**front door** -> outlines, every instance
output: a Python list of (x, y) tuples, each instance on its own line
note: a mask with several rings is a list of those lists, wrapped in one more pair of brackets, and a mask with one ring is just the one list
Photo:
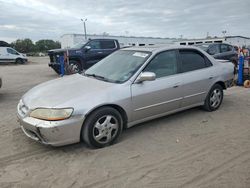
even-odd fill
[(133, 114), (133, 121), (144, 119), (150, 119), (150, 117), (156, 117), (175, 110), (180, 108), (181, 99), (182, 99), (181, 83), (181, 79), (178, 74), (178, 61), (177, 54), (175, 50), (165, 51), (158, 54), (152, 59), (143, 71), (144, 72), (152, 72), (156, 74), (156, 79), (153, 81), (147, 81), (140, 83), (136, 83), (132, 84), (131, 89), (132, 94)]
[[(87, 68), (91, 67), (93, 65), (99, 61), (103, 58), (103, 50), (101, 49), (101, 45), (100, 41), (96, 40), (92, 40), (94, 41), (91, 41), (86, 45), (91, 47), (90, 48), (90, 49), (86, 51), (85, 52), (84, 56), (85, 56), (84, 58)], [(85, 50), (84, 48), (83, 50)]]

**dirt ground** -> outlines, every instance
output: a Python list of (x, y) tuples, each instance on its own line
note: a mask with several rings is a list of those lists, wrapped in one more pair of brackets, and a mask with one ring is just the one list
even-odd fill
[(0, 65), (0, 75), (3, 80), (3, 86), (0, 91), (0, 187), (22, 187), (26, 188), (33, 187), (82, 187), (90, 188), (94, 187), (101, 188), (133, 188), (146, 187), (150, 188), (161, 187), (214, 187), (227, 188), (250, 187), (250, 89), (235, 87), (225, 91), (224, 101), (220, 109), (215, 112), (206, 112), (197, 108), (145, 123), (136, 126), (124, 131), (118, 143), (106, 148), (95, 150), (88, 148), (82, 143), (56, 148), (42, 145), (31, 140), (23, 134), (16, 120), (16, 107), (19, 100), (24, 93), (34, 86), (42, 82), (59, 77), (47, 66), (48, 58), (42, 58), (29, 58), (32, 62), (26, 65)]

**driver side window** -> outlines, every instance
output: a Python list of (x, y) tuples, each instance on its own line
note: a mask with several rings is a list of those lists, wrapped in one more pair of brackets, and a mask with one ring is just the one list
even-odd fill
[(88, 45), (89, 47), (90, 45), (91, 49), (101, 49), (100, 42), (101, 41), (90, 41)]
[(19, 55), (16, 51), (10, 48), (7, 48), (7, 52), (14, 55)]
[(159, 78), (169, 76), (177, 73), (177, 62), (178, 62), (177, 58), (176, 51), (172, 50), (173, 51), (168, 51), (162, 52), (156, 55), (146, 67), (144, 70), (144, 72), (152, 72), (156, 74), (156, 78)]

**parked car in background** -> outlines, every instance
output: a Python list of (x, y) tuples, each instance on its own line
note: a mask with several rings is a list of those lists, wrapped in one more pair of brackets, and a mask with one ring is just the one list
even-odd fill
[(74, 47), (69, 49), (57, 49), (48, 51), (48, 54), (50, 58), (49, 66), (51, 67), (59, 74), (61, 73), (60, 68), (59, 56), (64, 56), (64, 55), (68, 50), (69, 62), (69, 66), (72, 66), (73, 73), (78, 72), (80, 72), (87, 69), (105, 57), (109, 55), (120, 48), (120, 46), (118, 40), (112, 39), (93, 39), (84, 44), (78, 44)]
[(2, 86), (2, 78), (0, 76), (0, 89)]
[(102, 147), (114, 143), (121, 133), (124, 127), (127, 128), (139, 123), (197, 106), (202, 106), (208, 111), (216, 111), (220, 106), (223, 99), (223, 90), (230, 86), (234, 77), (234, 66), (230, 63), (221, 63), (215, 60), (214, 58), (198, 48), (187, 46), (165, 47), (139, 47), (125, 48), (113, 53), (96, 64), (82, 74), (76, 74), (47, 82), (37, 86), (26, 93), (21, 99), (17, 107), (19, 120), (23, 131), (27, 136), (42, 143), (56, 146), (69, 144), (84, 140), (89, 146)]
[(27, 62), (27, 58), (26, 55), (16, 51), (16, 50), (10, 47), (0, 47), (0, 63), (15, 63), (22, 64)]
[(207, 52), (207, 53), (211, 55), (216, 59), (228, 60), (235, 64), (236, 66), (238, 59), (238, 53), (234, 46), (228, 44), (222, 43), (214, 43), (210, 44), (198, 44), (194, 45), (196, 46)]

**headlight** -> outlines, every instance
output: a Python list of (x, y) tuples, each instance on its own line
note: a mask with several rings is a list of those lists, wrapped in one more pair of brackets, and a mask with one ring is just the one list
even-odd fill
[(31, 117), (44, 120), (53, 121), (63, 120), (69, 118), (72, 114), (73, 112), (73, 108), (57, 109), (51, 109), (41, 108), (37, 108), (30, 113), (30, 117)]

